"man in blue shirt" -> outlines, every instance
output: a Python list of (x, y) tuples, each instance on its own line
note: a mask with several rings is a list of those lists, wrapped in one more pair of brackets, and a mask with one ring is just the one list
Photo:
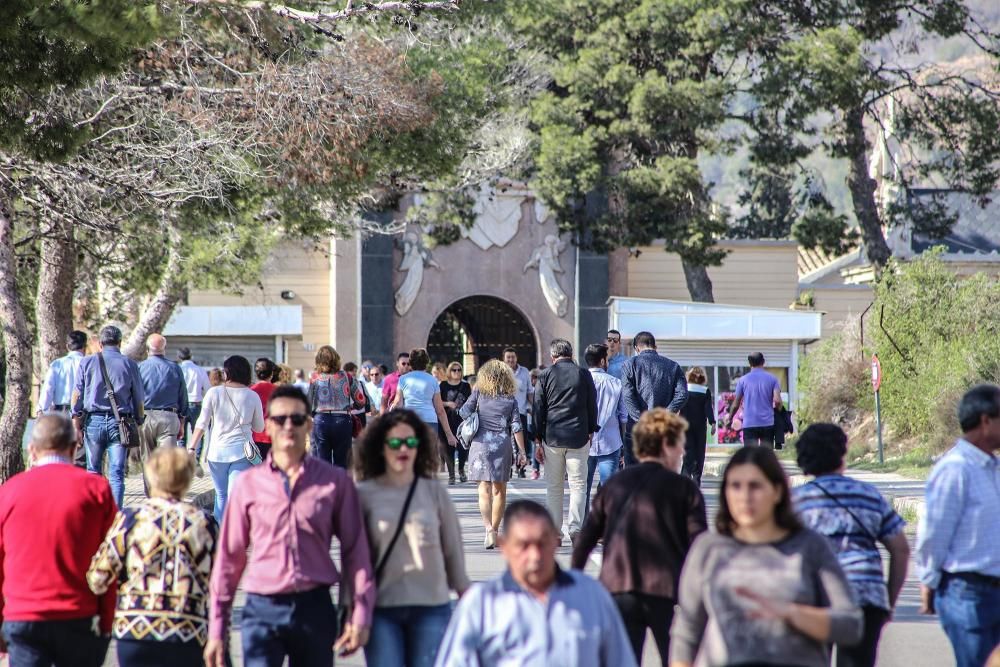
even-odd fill
[(928, 480), (926, 490), (926, 512), (919, 525), (916, 549), (918, 570), (921, 583), (921, 613), (938, 613), (942, 627), (952, 643), (958, 667), (981, 667), (1000, 641), (1000, 488), (1000, 461), (997, 456), (1000, 445), (1000, 386), (985, 384), (972, 388), (961, 399), (957, 414), (964, 435), (936, 464)]
[[(73, 330), (67, 337), (68, 354), (52, 362), (48, 369), (39, 394), (38, 407), (38, 417), (47, 412), (59, 412), (69, 417), (73, 391), (76, 385), (78, 370), (84, 356), (83, 352), (87, 342), (87, 336), (83, 331)], [(83, 447), (77, 447), (74, 463), (80, 467), (86, 467), (86, 455)]]
[(782, 405), (780, 384), (774, 376), (764, 370), (765, 360), (763, 353), (757, 352), (748, 355), (748, 362), (752, 370), (738, 380), (734, 400), (723, 422), (724, 427), (730, 423), (742, 404), (744, 410), (743, 427), (744, 446), (765, 446), (775, 449), (775, 429), (774, 410)]
[(627, 358), (625, 354), (621, 351), (621, 334), (618, 330), (612, 329), (607, 332), (606, 339), (608, 350), (607, 372), (612, 376), (620, 380), (622, 379), (622, 370)]
[(498, 578), (472, 586), (459, 602), (437, 655), (436, 667), (449, 667), (456, 665), (486, 667), (515, 664), (521, 667), (636, 667), (636, 661), (618, 609), (603, 586), (580, 571), (559, 569), (555, 559), (559, 536), (551, 515), (542, 505), (529, 500), (518, 500), (507, 506), (503, 522), (505, 532), (499, 544), (509, 569)]
[(86, 447), (88, 472), (101, 474), (104, 456), (108, 452), (109, 462), (109, 481), (113, 496), (119, 508), (123, 504), (126, 455), (108, 396), (107, 386), (103, 378), (98, 356), (103, 355), (120, 414), (133, 416), (141, 425), (144, 417), (144, 394), (138, 365), (120, 353), (122, 331), (114, 326), (105, 326), (99, 333), (100, 353), (85, 357), (81, 362), (72, 401), (72, 413), (78, 439)]
[(622, 454), (623, 437), (628, 418), (623, 396), (622, 383), (608, 373), (608, 346), (593, 343), (586, 348), (584, 357), (595, 384), (597, 395), (597, 418), (599, 430), (593, 434), (590, 445), (588, 464), (586, 516), (589, 510), (593, 480), (596, 471), (600, 470), (600, 481), (603, 486), (618, 471), (620, 458)]
[(188, 410), (188, 393), (183, 373), (178, 364), (165, 358), (166, 338), (155, 332), (149, 336), (146, 343), (148, 354), (147, 359), (139, 364), (139, 371), (143, 386), (145, 419), (141, 429), (141, 457), (144, 462), (152, 450), (159, 446), (177, 446), (184, 433), (184, 420)]
[(624, 459), (626, 465), (633, 465), (638, 462), (632, 450), (631, 435), (632, 428), (644, 412), (655, 407), (663, 407), (676, 414), (680, 413), (687, 401), (688, 391), (686, 378), (682, 368), (674, 361), (658, 353), (655, 336), (650, 332), (644, 331), (637, 334), (634, 339), (634, 345), (637, 355), (627, 360), (622, 367), (623, 394), (629, 418), (626, 430), (626, 437), (624, 445)]

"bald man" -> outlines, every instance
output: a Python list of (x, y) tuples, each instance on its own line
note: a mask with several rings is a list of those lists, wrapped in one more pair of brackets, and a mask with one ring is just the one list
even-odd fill
[(71, 464), (77, 438), (71, 421), (62, 414), (41, 415), (34, 426), (29, 447), (32, 469), (13, 477), (0, 488), (0, 593), (3, 599), (0, 651), (9, 653), (11, 665), (102, 666), (108, 645), (115, 604), (116, 587), (109, 594), (98, 596), (90, 591), (85, 577), (91, 560), (118, 512), (108, 482), (103, 477), (83, 471)]
[(141, 429), (142, 435), (141, 455), (144, 462), (152, 450), (159, 446), (177, 446), (178, 440), (183, 438), (184, 428), (184, 421), (188, 412), (188, 393), (183, 373), (178, 364), (165, 357), (167, 342), (166, 338), (157, 332), (149, 336), (146, 343), (148, 354), (147, 359), (138, 365), (144, 391), (144, 405), (146, 417)]

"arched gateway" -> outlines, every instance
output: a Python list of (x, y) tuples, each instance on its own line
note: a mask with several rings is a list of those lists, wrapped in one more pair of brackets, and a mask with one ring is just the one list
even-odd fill
[(538, 348), (535, 335), (530, 324), (523, 314), (507, 301), (493, 296), (478, 295), (461, 299), (451, 304), (437, 317), (431, 329), (427, 343), (427, 349), (432, 360), (446, 363), (457, 361), (462, 363), (467, 373), (473, 372), (491, 358), (501, 358), (503, 349), (510, 347), (517, 351), (519, 364), (531, 368), (538, 364)]

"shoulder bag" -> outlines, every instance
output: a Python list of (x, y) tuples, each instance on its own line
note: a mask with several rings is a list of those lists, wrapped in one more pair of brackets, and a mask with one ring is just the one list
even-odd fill
[[(389, 558), (403, 530), (408, 512), (419, 478), (415, 473), (414, 478), (410, 486), (400, 514), (396, 529), (386, 549), (375, 568), (374, 573), (374, 580), (376, 588)], [(341, 579), (338, 608), (338, 633), (342, 633), (344, 628), (352, 617), (354, 608), (351, 582), (345, 577)]]
[[(244, 456), (251, 465), (259, 465), (262, 461), (262, 456), (257, 444), (252, 440), (252, 433), (250, 438), (244, 442), (243, 449)], [(240, 425), (242, 428), (242, 417), (226, 386), (222, 385), (222, 389), (232, 406), (237, 417), (241, 421)]]
[(122, 446), (127, 449), (138, 447), (140, 443), (140, 437), (138, 423), (135, 416), (128, 415), (122, 416), (114, 393), (114, 388), (109, 375), (103, 353), (98, 353), (99, 365), (106, 388), (106, 394), (111, 406), (113, 415), (117, 423)]
[(841, 508), (847, 512), (864, 533), (867, 536), (875, 543), (879, 540), (852, 511), (836, 497), (815, 480), (812, 483), (823, 493)]
[(459, 424), (457, 431), (455, 435), (460, 445), (465, 449), (469, 449), (480, 427), (480, 422), (478, 410), (478, 395), (477, 393), (475, 410)]

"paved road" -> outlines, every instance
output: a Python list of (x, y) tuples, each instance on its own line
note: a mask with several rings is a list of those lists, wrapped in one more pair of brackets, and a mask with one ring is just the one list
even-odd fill
[[(917, 613), (919, 599), (917, 582), (912, 569), (893, 623), (884, 632), (878, 667), (952, 667), (954, 663), (948, 642), (935, 618), (920, 617)], [(503, 561), (498, 551), (483, 549), (483, 531), (478, 511), (475, 485), (467, 484), (449, 488), (456, 505), (463, 531), (469, 576), (475, 581), (491, 578), (504, 569)], [(860, 472), (857, 476), (875, 484), (888, 496), (898, 495), (909, 496), (922, 494), (922, 483), (905, 480), (897, 476)], [(510, 487), (509, 499), (528, 498), (544, 503), (545, 494), (543, 481), (514, 480)], [(706, 477), (702, 482), (711, 521), (718, 505), (718, 477)], [(650, 637), (642, 663), (644, 667), (662, 665)], [(337, 661), (339, 665), (364, 666), (364, 659), (360, 655)], [(558, 555), (561, 565), (569, 567), (570, 550), (568, 544), (561, 548)], [(596, 576), (601, 555), (595, 554), (588, 565), (587, 572)], [(141, 494), (141, 484), (136, 488), (130, 478), (128, 502)], [(208, 479), (196, 480), (195, 493), (210, 488)], [(238, 637), (234, 637), (233, 654), (239, 665)], [(710, 453), (710, 459), (723, 460), (725, 453)], [(243, 600), (241, 595), (237, 600), (237, 616)], [(909, 531), (912, 545), (915, 527)], [(107, 665), (114, 664), (110, 656)]]

